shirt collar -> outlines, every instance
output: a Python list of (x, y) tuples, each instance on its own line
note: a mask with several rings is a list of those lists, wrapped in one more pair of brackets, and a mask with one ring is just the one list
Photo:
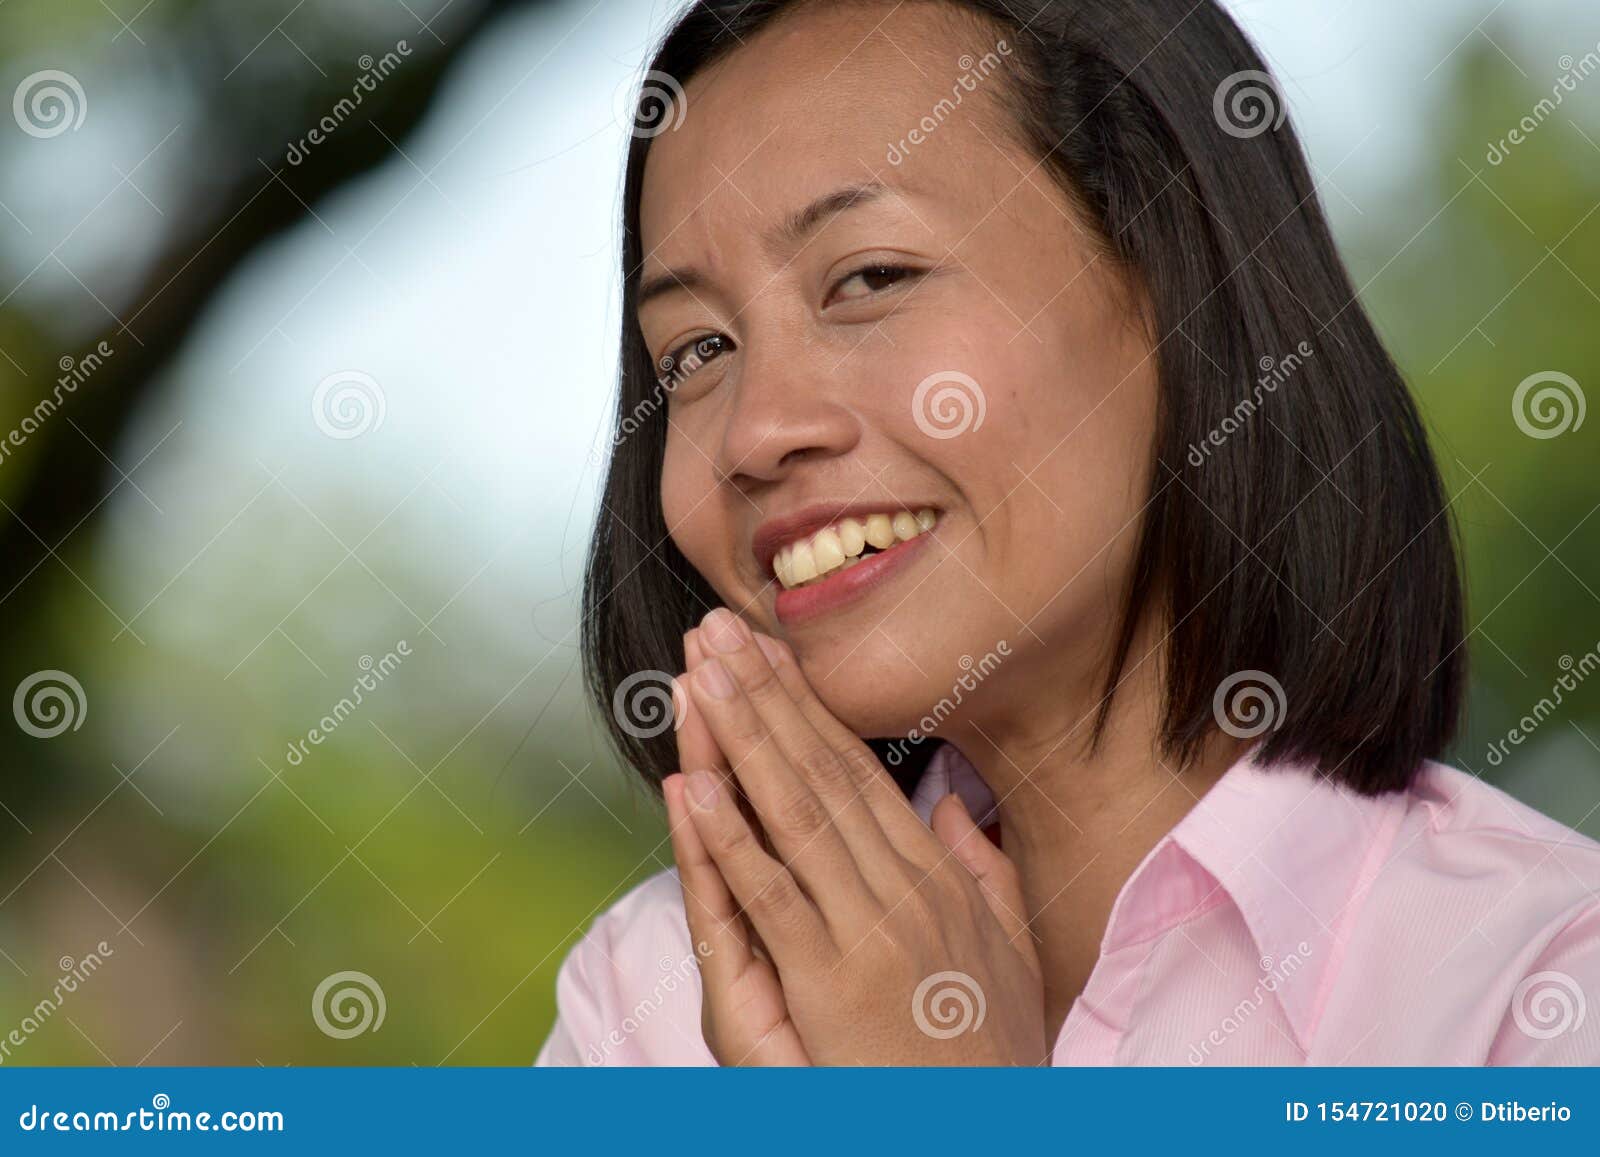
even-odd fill
[[(1291, 764), (1262, 767), (1246, 752), (1147, 855), (1119, 892), (1102, 943), (1102, 955), (1145, 941), (1218, 904), (1231, 901), (1239, 911), (1260, 954), (1259, 966), (1304, 1048), (1311, 1039), (1330, 977), (1348, 936), (1351, 914), (1358, 908), (1380, 867), (1404, 812), (1404, 796), (1366, 797), (1334, 783), (1313, 768)], [(992, 818), (994, 798), (973, 766), (948, 742), (936, 752), (912, 796), (913, 806), (926, 820), (940, 797), (956, 791), (981, 826)]]

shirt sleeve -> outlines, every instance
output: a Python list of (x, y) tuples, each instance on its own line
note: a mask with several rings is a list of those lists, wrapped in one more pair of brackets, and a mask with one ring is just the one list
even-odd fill
[(677, 876), (670, 870), (647, 879), (595, 921), (588, 933), (574, 946), (558, 972), (556, 984), (557, 1019), (535, 1063), (542, 1066), (699, 1066), (716, 1064), (700, 1031), (701, 1006), (697, 956), (690, 943)]
[(1592, 1066), (1600, 1064), (1600, 902), (1589, 906), (1555, 936), (1514, 990), (1511, 1004), (1490, 1051), (1487, 1064), (1511, 1066)]
[(616, 1006), (615, 976), (608, 968), (594, 969), (592, 958), (603, 956), (592, 940), (603, 928), (599, 924), (574, 946), (559, 970), (556, 985), (557, 1018), (534, 1065), (572, 1067), (604, 1064), (607, 1056), (606, 1039), (609, 1030), (606, 1026), (615, 1020), (610, 1011)]

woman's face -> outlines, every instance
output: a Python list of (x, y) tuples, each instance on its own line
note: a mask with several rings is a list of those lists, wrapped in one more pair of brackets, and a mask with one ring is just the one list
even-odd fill
[(1127, 579), (1148, 488), (1156, 399), (1154, 367), (1127, 290), (1046, 170), (1014, 146), (997, 96), (1015, 50), (948, 10), (923, 4), (806, 8), (772, 25), (687, 85), (682, 124), (653, 141), (643, 181), (640, 324), (654, 359), (673, 358), (661, 505), (675, 544), (734, 611), (790, 643), (823, 700), (862, 736), (901, 735), (946, 696), (968, 667), (996, 653), (977, 692), (963, 690), (959, 723), (978, 723), (1044, 695), (1069, 703), (1098, 684)]

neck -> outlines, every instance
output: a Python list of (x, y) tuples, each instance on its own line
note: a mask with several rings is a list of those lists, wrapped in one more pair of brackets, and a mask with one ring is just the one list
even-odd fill
[(1190, 766), (1180, 767), (1161, 754), (1157, 740), (1161, 700), (1153, 661), (1126, 673), (1099, 743), (1089, 751), (1099, 687), (1082, 696), (1059, 696), (1059, 680), (1029, 681), (1052, 690), (1051, 702), (951, 730), (950, 737), (982, 775), (999, 802), (1002, 848), (1018, 868), (1045, 980), (1047, 1034), (1053, 1042), (1095, 965), (1113, 904), (1126, 881), (1146, 856), (1234, 762), (1239, 745), (1214, 742)]

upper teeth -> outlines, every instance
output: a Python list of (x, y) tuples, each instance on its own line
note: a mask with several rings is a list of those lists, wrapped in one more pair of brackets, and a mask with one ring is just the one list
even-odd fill
[(875, 513), (862, 518), (846, 518), (829, 527), (783, 546), (773, 558), (773, 569), (781, 585), (787, 590), (808, 583), (839, 569), (855, 564), (867, 546), (885, 549), (900, 541), (909, 540), (933, 528), (937, 519), (934, 510), (926, 508), (915, 512)]

